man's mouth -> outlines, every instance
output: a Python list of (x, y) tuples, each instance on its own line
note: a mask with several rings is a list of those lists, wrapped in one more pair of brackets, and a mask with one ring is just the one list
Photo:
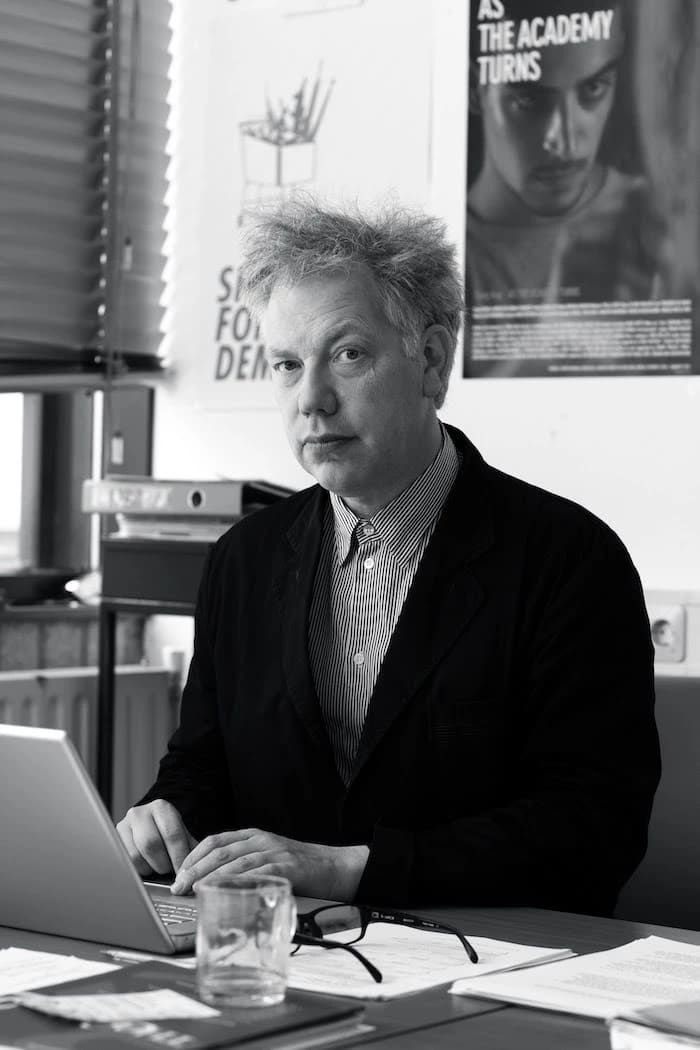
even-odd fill
[(537, 181), (553, 185), (571, 182), (585, 173), (586, 167), (586, 163), (582, 161), (573, 161), (569, 162), (552, 163), (538, 167), (533, 171), (533, 176)]
[(324, 434), (320, 435), (310, 435), (304, 439), (303, 444), (314, 447), (321, 447), (336, 444), (350, 440), (349, 435), (337, 434)]

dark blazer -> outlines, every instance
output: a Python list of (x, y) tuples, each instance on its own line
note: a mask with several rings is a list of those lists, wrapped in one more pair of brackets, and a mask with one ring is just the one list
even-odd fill
[(464, 460), (399, 618), (370, 703), (351, 782), (346, 788), (336, 770), (310, 672), (306, 628), (328, 494), (315, 485), (241, 521), (216, 543), (207, 562), (198, 596), (194, 654), (182, 702), (181, 720), (147, 801), (159, 797), (172, 801), (195, 837), (230, 828), (257, 827), (297, 839), (332, 844), (367, 843), (371, 851), (356, 899), (416, 906), (441, 903), (527, 905), (604, 914), (612, 912), (618, 891), (642, 858), (660, 763), (654, 715), (653, 652), (640, 582), (626, 550), (609, 527), (580, 506), (494, 470), (459, 431), (448, 427)]

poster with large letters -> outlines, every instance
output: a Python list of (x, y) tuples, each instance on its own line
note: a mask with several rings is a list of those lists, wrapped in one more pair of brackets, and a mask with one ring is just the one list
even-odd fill
[(700, 6), (693, 0), (473, 0), (470, 9), (465, 266), (469, 325), (464, 354), (464, 377), (631, 375), (683, 375), (700, 372), (699, 324), (700, 211)]
[(211, 413), (273, 405), (262, 335), (242, 296), (238, 249), (250, 208), (306, 190), (332, 202), (373, 205), (392, 198), (412, 207), (426, 207), (430, 175), (431, 91), (431, 0), (231, 0), (178, 0), (174, 25), (171, 254), (168, 312), (173, 364), (171, 384), (190, 406)]

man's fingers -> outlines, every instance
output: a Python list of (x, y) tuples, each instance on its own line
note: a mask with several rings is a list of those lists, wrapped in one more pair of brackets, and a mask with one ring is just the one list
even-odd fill
[(152, 873), (149, 865), (139, 852), (134, 842), (130, 827), (126, 817), (116, 826), (118, 831), (129, 856), (138, 874), (142, 877)]
[(173, 887), (173, 891), (177, 893), (187, 892), (192, 889), (194, 882), (226, 866), (228, 871), (228, 866), (247, 853), (245, 843), (240, 842), (224, 847), (217, 847), (212, 849), (207, 853), (199, 858), (196, 863), (181, 868)]
[(152, 870), (158, 874), (166, 874), (170, 869), (170, 860), (169, 855), (158, 828), (151, 812), (140, 816), (130, 824), (136, 848), (149, 865)]
[(163, 871), (168, 871), (170, 866), (176, 874), (182, 863), (191, 850), (190, 842), (193, 841), (175, 808), (171, 807), (154, 809), (153, 814), (153, 820), (168, 857), (169, 865)]
[(245, 841), (260, 833), (255, 829), (242, 829), (244, 830), (231, 831), (206, 837), (197, 844), (182, 861), (181, 869), (187, 870), (197, 864), (214, 850)]
[(239, 847), (234, 854), (225, 854), (214, 851), (201, 861), (194, 867), (189, 869), (184, 877), (191, 888), (199, 881), (214, 873), (233, 876), (246, 874), (259, 869), (264, 865), (270, 863), (270, 854), (263, 851), (252, 853), (240, 849), (240, 843)]
[(152, 872), (164, 874), (177, 869), (190, 850), (192, 839), (186, 829), (178, 811), (171, 803), (161, 799), (144, 805), (131, 808), (117, 828), (140, 875), (146, 875)]
[[(173, 892), (180, 894), (191, 890), (195, 882), (216, 871), (220, 870), (230, 874), (238, 874), (251, 869), (251, 864), (245, 861), (254, 854), (260, 856), (262, 851), (253, 844), (252, 836), (238, 837), (241, 833), (226, 833), (225, 838), (229, 840), (219, 845), (224, 836), (213, 836), (202, 841), (195, 851), (191, 853), (179, 871), (172, 888)], [(230, 839), (235, 834), (236, 838)]]

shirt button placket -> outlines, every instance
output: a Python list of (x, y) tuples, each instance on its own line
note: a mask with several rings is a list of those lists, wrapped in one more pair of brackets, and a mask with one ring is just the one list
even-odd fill
[(370, 553), (363, 557), (363, 550), (375, 550), (378, 542), (375, 527), (367, 523), (358, 529), (357, 536), (358, 542), (355, 581), (356, 588), (355, 599), (355, 607), (359, 614), (355, 622), (358, 629), (355, 644), (362, 648), (357, 648), (352, 656), (352, 662), (357, 672), (368, 671), (366, 644), (368, 636), (369, 624), (367, 619), (372, 603), (369, 599), (369, 592), (374, 590), (375, 584), (370, 575), (375, 566), (375, 557)]

